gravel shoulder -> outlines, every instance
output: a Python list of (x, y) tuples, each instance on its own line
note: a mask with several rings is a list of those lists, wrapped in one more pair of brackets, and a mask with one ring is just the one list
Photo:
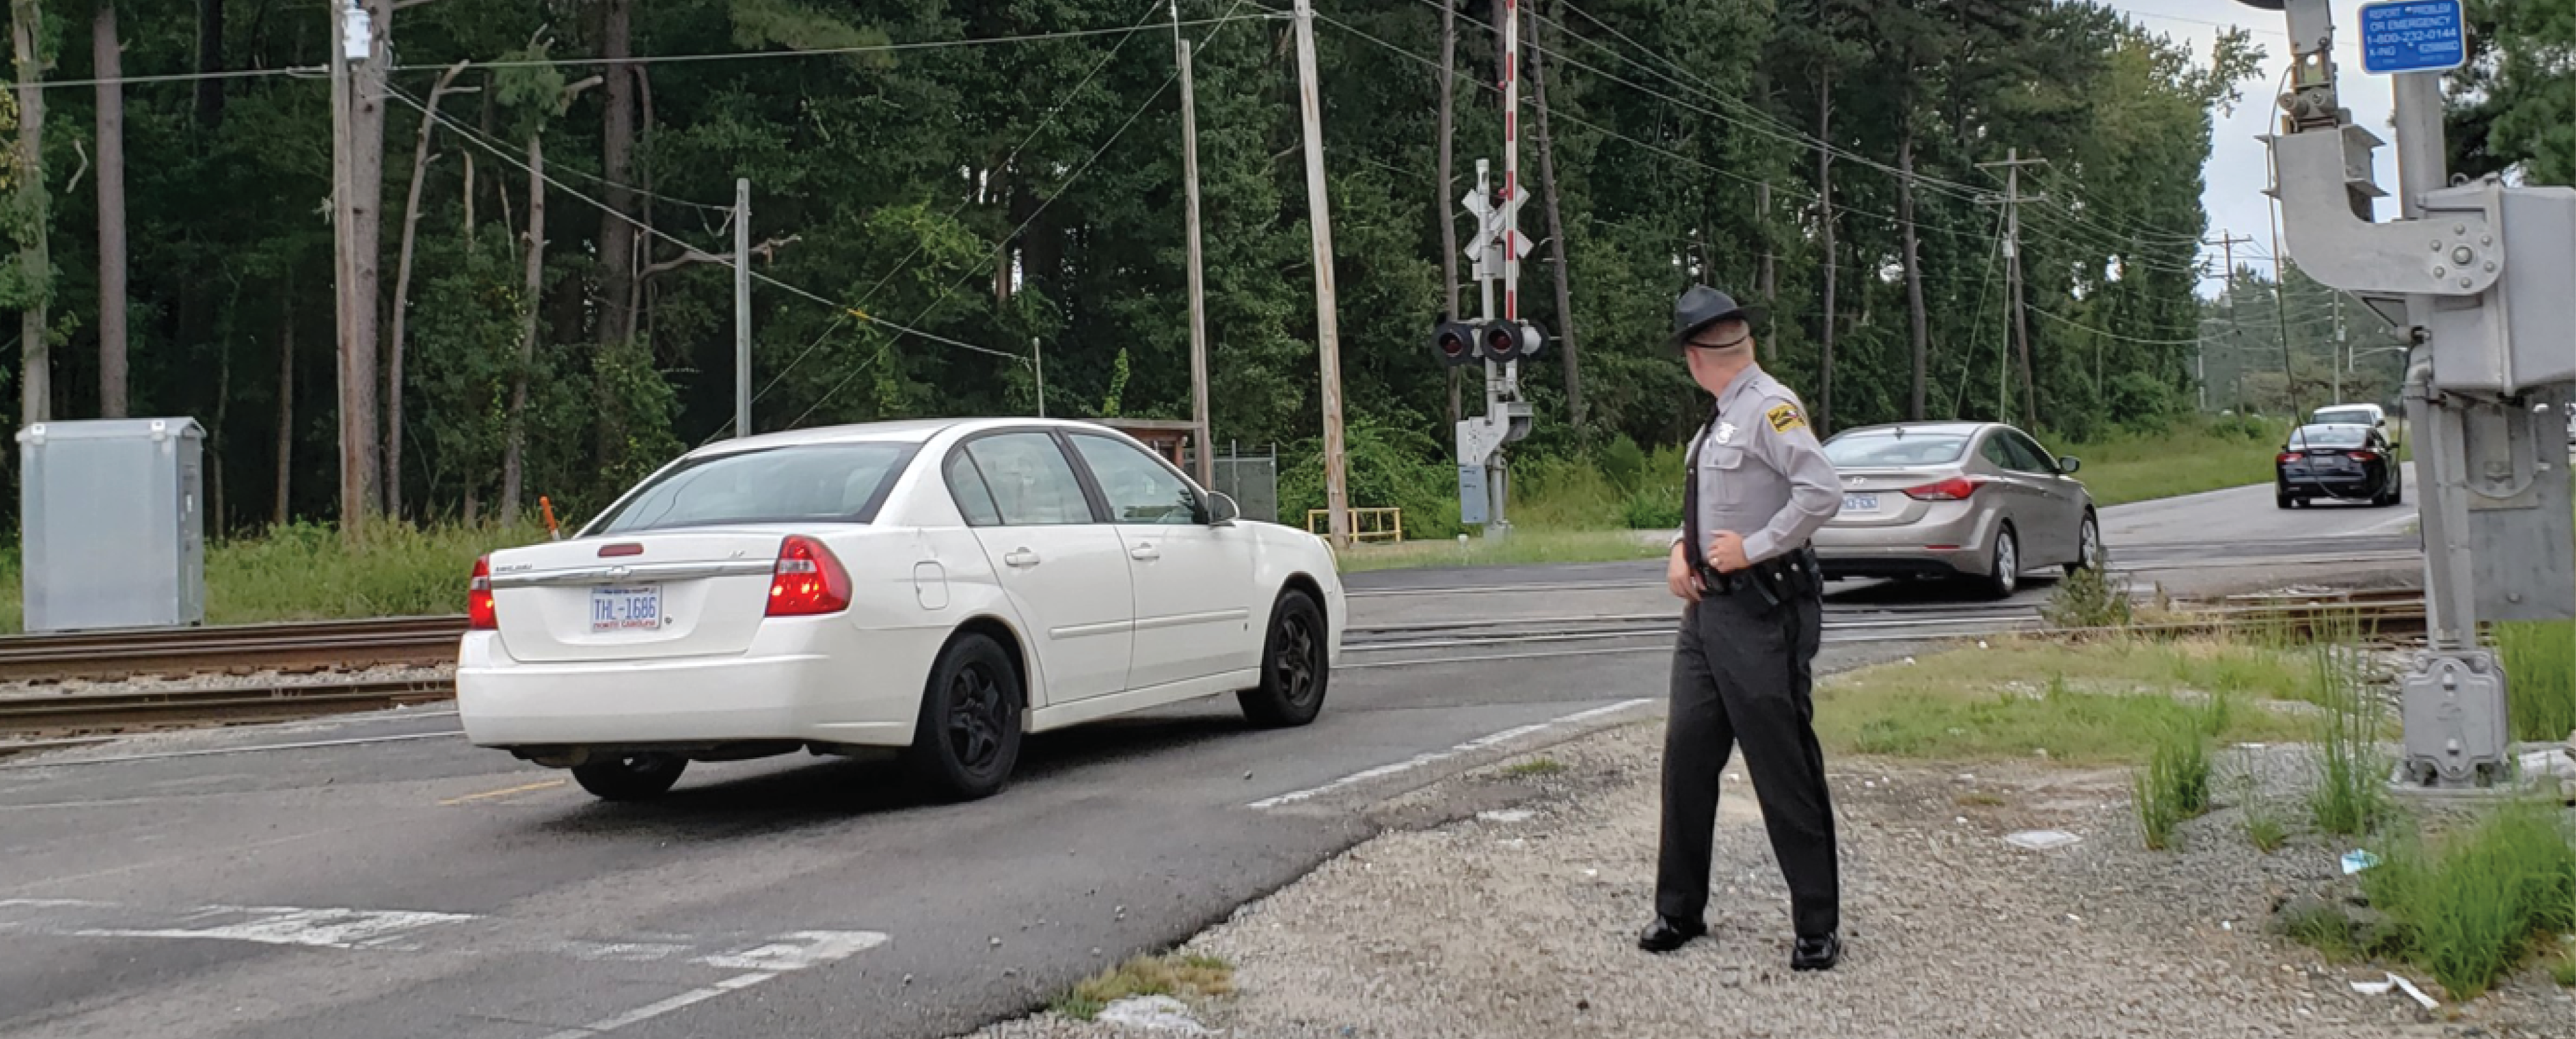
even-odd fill
[[(1230, 1036), (2070, 1036), (2565, 1037), (2576, 1034), (2576, 995), (2530, 969), (2478, 1002), (2425, 1013), (2401, 994), (2359, 995), (2350, 983), (2384, 979), (2383, 968), (2332, 965), (2263, 929), (2276, 904), (2338, 882), (2335, 846), (2308, 838), (2265, 856), (2242, 838), (2241, 800), (2294, 797), (2306, 771), (2299, 748), (2238, 749), (2223, 766), (2239, 776), (2219, 811), (2186, 825), (2181, 852), (2145, 852), (2127, 808), (2127, 774), (2019, 764), (1946, 767), (1850, 758), (1831, 762), (1843, 846), (1847, 961), (1830, 975), (1787, 971), (1788, 905), (1739, 762), (1723, 803), (1710, 939), (1667, 958), (1637, 952), (1632, 935), (1650, 913), (1660, 721), (1616, 728), (1543, 751), (1563, 770), (1542, 777), (1497, 764), (1378, 805), (1384, 817), (1449, 821), (1379, 835), (1182, 947), (1234, 963), (1233, 993), (1196, 1008), (1204, 1026)], [(1064, 1039), (1137, 1033), (1043, 1014), (984, 1030), (993, 1039)], [(2035, 827), (2069, 831), (2083, 840), (2052, 852), (2021, 851), (2000, 838)]]

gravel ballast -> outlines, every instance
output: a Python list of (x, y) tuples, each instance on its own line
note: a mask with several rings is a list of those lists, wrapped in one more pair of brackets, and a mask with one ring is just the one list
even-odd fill
[[(1660, 721), (1612, 730), (1545, 751), (1566, 769), (1543, 779), (1487, 768), (1400, 798), (1388, 811), (1457, 821), (1371, 839), (1183, 947), (1234, 963), (1236, 995), (1198, 1006), (1199, 1021), (1224, 1035), (1256, 1037), (1736, 1036), (2541, 1037), (2576, 1037), (2576, 995), (2529, 968), (2477, 1002), (2426, 1012), (2401, 993), (2357, 994), (2352, 982), (2385, 981), (2387, 965), (2335, 965), (2264, 930), (2277, 904), (2346, 885), (2335, 860), (2341, 846), (2307, 835), (2269, 856), (2244, 839), (2240, 806), (2187, 823), (2179, 852), (2144, 851), (2127, 806), (2127, 773), (2017, 763), (1949, 768), (1862, 759), (1831, 759), (1843, 858), (1847, 960), (1831, 974), (1787, 971), (1788, 905), (1739, 761), (1731, 770), (1721, 823), (1710, 937), (1666, 958), (1635, 950), (1634, 934), (1651, 912)], [(2292, 821), (2306, 771), (2298, 747), (2230, 751), (2220, 781), (2222, 803), (2237, 806), (2253, 791)], [(1140, 1034), (1043, 1014), (980, 1032), (997, 1039)], [(2081, 840), (2043, 852), (2018, 849), (2002, 838), (2024, 830), (2065, 830)], [(1528, 815), (1475, 813), (1517, 790)], [(2443, 992), (2419, 972), (2405, 972), (2437, 999)]]

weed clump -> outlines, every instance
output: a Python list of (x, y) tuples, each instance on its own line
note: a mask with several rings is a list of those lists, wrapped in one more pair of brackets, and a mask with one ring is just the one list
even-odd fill
[(2475, 998), (2534, 951), (2536, 939), (2576, 929), (2576, 844), (2550, 804), (2519, 801), (2488, 816), (2471, 829), (2435, 847), (2411, 835), (2388, 842), (2379, 852), (2380, 864), (2362, 874), (2363, 888), (2374, 906), (2387, 914), (2392, 924), (2392, 951), (2428, 970), (2457, 999)]
[(2053, 627), (2068, 629), (2116, 629), (2128, 627), (2135, 617), (2129, 581), (2110, 575), (2097, 559), (2092, 565), (2076, 571), (2058, 584), (2041, 608), (2042, 618)]
[(1169, 996), (1186, 1000), (1228, 995), (1233, 991), (1233, 966), (1221, 958), (1199, 954), (1138, 956), (1117, 967), (1078, 983), (1051, 1003), (1050, 1009), (1063, 1017), (1092, 1022), (1109, 1005), (1123, 999), (1144, 996)]

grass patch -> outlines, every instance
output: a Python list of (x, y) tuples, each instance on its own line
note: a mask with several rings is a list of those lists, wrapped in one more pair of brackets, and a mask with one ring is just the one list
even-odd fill
[(2515, 740), (2558, 741), (2576, 733), (2576, 622), (2561, 621), (2498, 624), (2494, 636), (2511, 684), (2510, 725)]
[[(2275, 710), (2244, 707), (2248, 699), (2301, 699), (2308, 685), (2299, 655), (2211, 640), (2168, 644), (2116, 639), (2071, 646), (2047, 640), (1993, 641), (1988, 649), (1964, 649), (1830, 678), (1818, 688), (1816, 722), (1821, 741), (1843, 751), (1945, 760), (2031, 758), (2043, 750), (2053, 762), (2090, 765), (2146, 763), (2155, 747), (2144, 735), (2182, 726), (2227, 741), (2275, 741), (2302, 735), (2312, 726)], [(2214, 688), (2191, 680), (2222, 660), (2240, 660), (2226, 668), (2235, 686)], [(2030, 683), (2030, 675), (2055, 675), (2044, 687)]]
[(2350, 963), (2365, 958), (2364, 940), (2358, 935), (2350, 917), (2337, 906), (2324, 903), (2312, 903), (2285, 914), (2275, 925), (2282, 935), (2315, 950), (2330, 963)]
[(2183, 821), (2205, 814), (2210, 806), (2211, 768), (2207, 735), (2224, 727), (2231, 713), (2222, 695), (2201, 709), (2164, 719), (2155, 734), (2148, 762), (2133, 775), (2133, 802), (2148, 849), (2162, 850), (2173, 846), (2174, 829)]
[(1340, 571), (1347, 573), (1395, 569), (1610, 562), (1664, 558), (1670, 552), (1667, 538), (1646, 537), (1629, 530), (1554, 530), (1517, 528), (1499, 541), (1474, 536), (1465, 541), (1422, 541), (1393, 544), (1356, 545), (1337, 554)]
[(1135, 957), (1112, 969), (1078, 983), (1051, 1003), (1050, 1009), (1062, 1016), (1082, 1021), (1092, 1021), (1111, 1004), (1126, 998), (1162, 995), (1186, 1000), (1227, 995), (1233, 991), (1233, 966), (1220, 958), (1195, 953)]
[[(225, 624), (461, 613), (466, 582), (474, 560), (486, 551), (544, 540), (541, 529), (446, 526), (423, 528), (380, 523), (360, 545), (350, 546), (333, 527), (298, 524), (274, 529), (265, 536), (229, 539), (209, 545), (206, 566), (208, 624)], [(0, 631), (23, 631), (22, 560), (13, 546), (0, 559)]]
[(2380, 865), (2361, 874), (2364, 891), (2393, 924), (2393, 951), (2430, 971), (2455, 999), (2473, 999), (2519, 965), (2544, 937), (2576, 929), (2576, 846), (2553, 804), (2520, 802), (2501, 808), (2437, 846), (2411, 833), (2383, 844)]
[(1567, 771), (1567, 766), (1551, 758), (1542, 757), (1514, 763), (1502, 769), (1504, 775), (1519, 778), (1538, 778), (1558, 775)]
[(2288, 836), (2286, 825), (2280, 817), (2266, 810), (2259, 811), (2250, 806), (2244, 820), (2245, 830), (2249, 843), (2265, 854), (2272, 854), (2285, 845)]
[(1963, 807), (2000, 807), (2008, 803), (2004, 797), (1988, 792), (1973, 792), (1956, 797), (1954, 802)]
[(2385, 783), (2389, 766), (2378, 746), (2387, 725), (2387, 709), (2358, 673), (2358, 661), (2351, 651), (2330, 644), (2310, 650), (2311, 668), (2325, 714), (2313, 734), (2317, 747), (2317, 777), (2308, 804), (2316, 826), (2325, 833), (2357, 836), (2369, 833), (2388, 817), (2393, 807)]
[(2550, 976), (2555, 983), (2563, 987), (2576, 987), (2576, 950), (2560, 954), (2553, 962), (2550, 969)]
[(2107, 506), (2268, 482), (2275, 478), (2275, 449), (2288, 433), (2285, 424), (2257, 420), (2213, 419), (2184, 422), (2162, 432), (2114, 435), (2089, 442), (2054, 445), (2084, 462), (2078, 475), (2098, 505)]

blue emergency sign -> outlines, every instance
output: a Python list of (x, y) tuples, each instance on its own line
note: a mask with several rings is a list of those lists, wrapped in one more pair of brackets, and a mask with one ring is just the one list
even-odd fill
[(2363, 68), (2371, 74), (2446, 71), (2466, 63), (2466, 28), (2461, 0), (2397, 0), (2363, 5), (2360, 9)]

